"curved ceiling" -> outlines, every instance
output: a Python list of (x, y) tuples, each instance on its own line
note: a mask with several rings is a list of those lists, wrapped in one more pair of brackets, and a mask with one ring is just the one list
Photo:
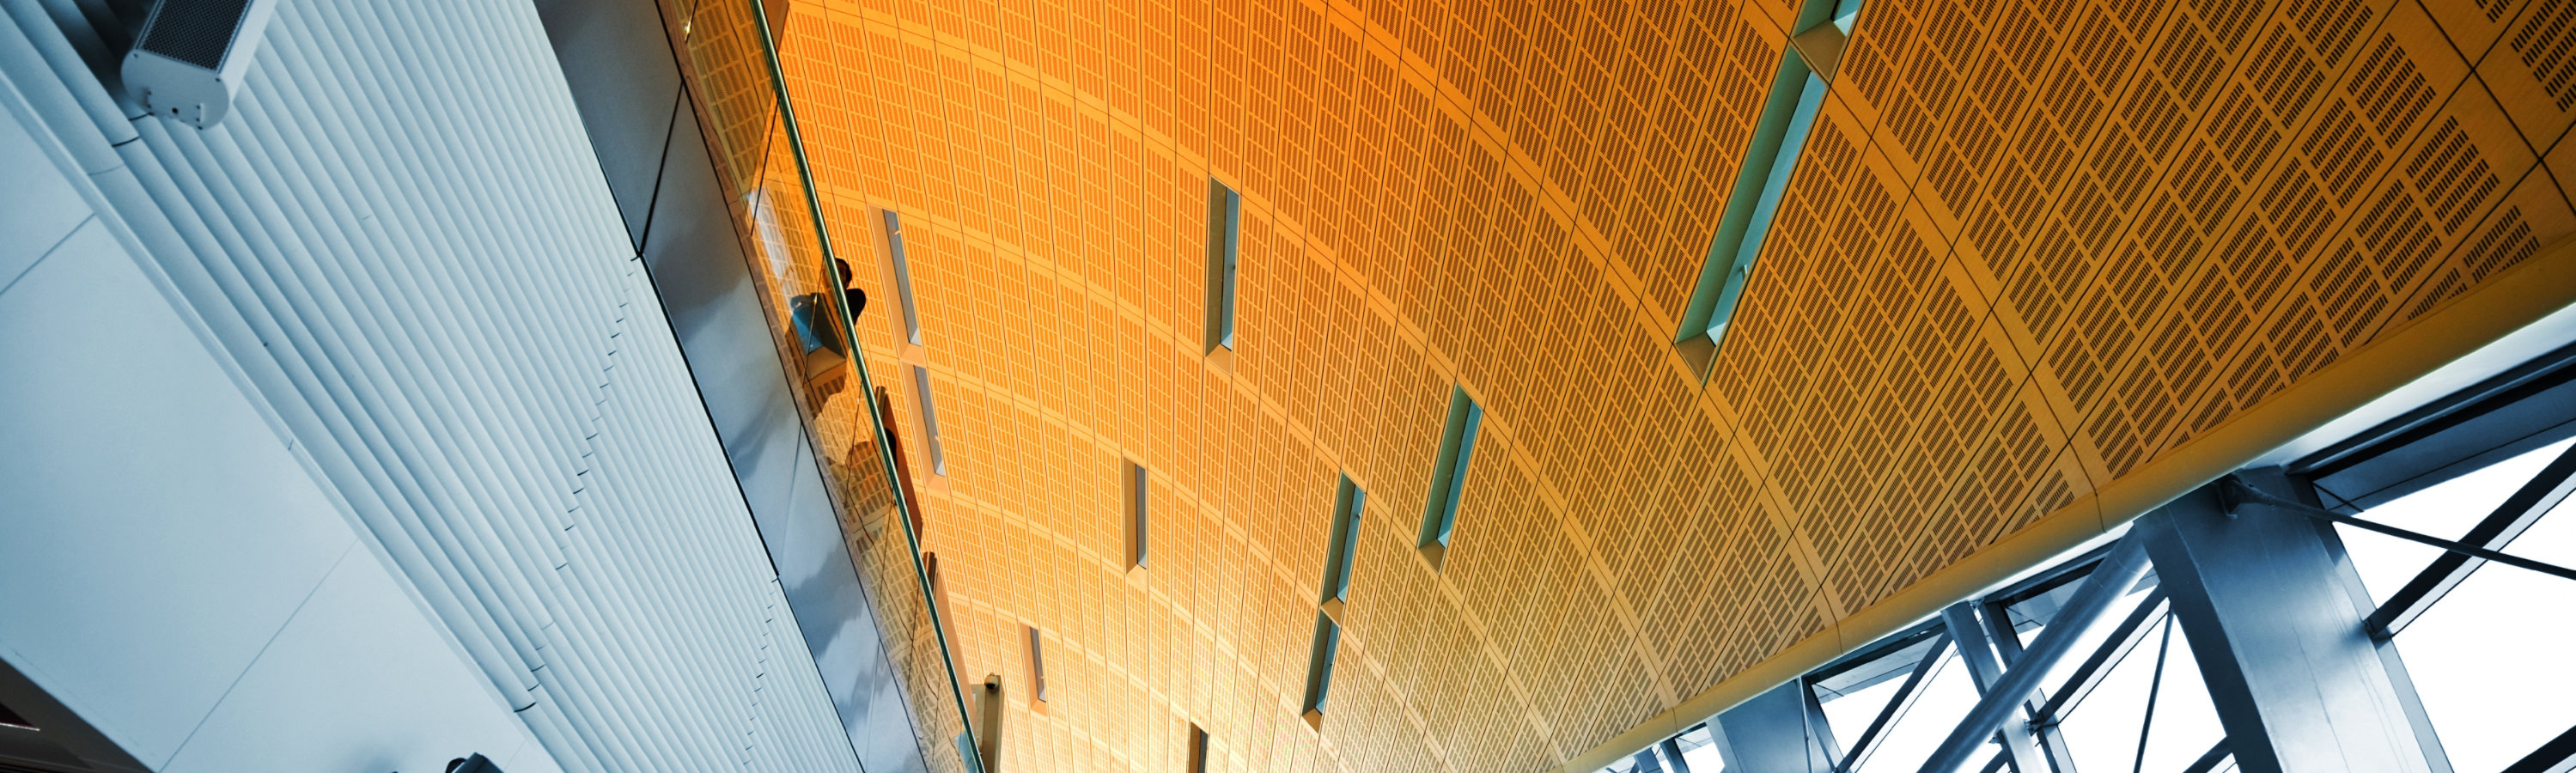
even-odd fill
[[(1794, 5), (1242, 1), (1209, 4), (807, 0), (784, 12), (779, 46), (836, 247), (874, 299), (896, 298), (881, 209), (898, 213), (923, 336), (913, 345), (888, 301), (862, 319), (861, 339), (913, 459), (931, 458), (919, 386), (929, 389), (945, 475), (918, 466), (928, 550), (940, 555), (965, 678), (1005, 680), (1004, 764), (1050, 770), (1179, 769), (1193, 724), (1209, 731), (1217, 770), (1538, 771), (1595, 760), (1634, 730), (1712, 710), (2095, 533), (2328, 417), (2566, 300), (2567, 255), (2542, 250), (2576, 229), (2559, 177), (2576, 153), (2560, 145), (2576, 100), (2567, 3), (2308, 0), (2233, 2), (1871, 0), (1860, 14), (1730, 329), (1704, 381), (1672, 342), (1784, 47)], [(1332, 703), (1317, 731), (1297, 719), (1338, 477), (1368, 491)], [(1413, 550), (1453, 383), (1488, 410), (1444, 563)], [(1209, 179), (1243, 194), (1238, 338), (1212, 353), (1202, 337)], [(1127, 569), (1121, 475), (1130, 461), (1149, 469), (1153, 564)], [(1028, 699), (1030, 627), (1044, 646), (1048, 701)]]

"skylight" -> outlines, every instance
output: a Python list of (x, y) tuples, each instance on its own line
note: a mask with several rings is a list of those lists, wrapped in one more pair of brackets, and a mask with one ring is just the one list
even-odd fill
[(1462, 497), (1483, 412), (1481, 407), (1460, 388), (1454, 387), (1426, 501), (1425, 514), (1417, 545), (1436, 570), (1443, 562)]
[(1206, 350), (1213, 351), (1221, 347), (1229, 350), (1235, 345), (1238, 256), (1240, 248), (1240, 195), (1233, 189), (1211, 178), (1210, 183), (1208, 260), (1207, 271), (1207, 313)]
[(1364, 508), (1365, 492), (1346, 476), (1341, 478), (1337, 490), (1329, 533), (1321, 599), (1324, 611), (1329, 615), (1337, 614), (1348, 601), (1352, 578), (1355, 547), (1359, 534), (1360, 519)]
[(1728, 197), (1726, 206), (1674, 340), (1705, 375), (1736, 308), (1826, 90), (1825, 84), (1794, 47), (1784, 50), (1782, 62)]
[(1319, 729), (1323, 714), (1326, 709), (1340, 632), (1338, 624), (1329, 617), (1319, 613), (1316, 623), (1304, 696), (1301, 702), (1301, 715), (1310, 725)]
[(1139, 568), (1146, 566), (1148, 547), (1148, 489), (1149, 475), (1147, 469), (1138, 462), (1129, 459), (1124, 465), (1123, 482), (1125, 505), (1125, 521), (1129, 566)]
[(911, 367), (923, 432), (923, 442), (929, 454), (934, 474), (945, 476), (947, 472), (930, 384), (930, 375), (925, 367), (917, 365)]
[(909, 270), (907, 252), (898, 214), (892, 210), (883, 210), (882, 217), (889, 260), (900, 308), (904, 339), (912, 345), (923, 345), (923, 336)]

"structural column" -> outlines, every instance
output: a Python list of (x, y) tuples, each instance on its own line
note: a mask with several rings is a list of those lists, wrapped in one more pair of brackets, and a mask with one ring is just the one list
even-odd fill
[(1828, 750), (1834, 744), (1824, 717), (1810, 697), (1803, 680), (1795, 679), (1725, 712), (1710, 722), (1712, 734), (1725, 770), (1734, 773), (1817, 773), (1834, 770)]
[[(2330, 525), (2260, 504), (2225, 502), (2222, 483), (2205, 486), (2136, 523), (2204, 678), (2240, 768), (2247, 773), (2351, 771), (2447, 771), (2447, 765), (2427, 760), (2411, 687), (2364, 633), (2363, 620), (2372, 610)], [(2238, 473), (2243, 482), (2279, 498), (2302, 500), (2276, 467)]]

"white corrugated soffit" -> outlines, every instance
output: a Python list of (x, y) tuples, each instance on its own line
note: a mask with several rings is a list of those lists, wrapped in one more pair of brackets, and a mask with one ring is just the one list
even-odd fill
[(773, 569), (601, 172), (534, 8), (506, 0), (277, 0), (227, 106), (203, 128), (147, 109), (96, 74), (114, 69), (117, 32), (75, 14), (54, 18), (40, 0), (0, 0), (43, 57), (1, 56), (7, 75), (91, 178), (119, 228), (141, 246), (198, 321), (365, 536), (566, 770), (858, 770), (855, 755), (782, 596)]

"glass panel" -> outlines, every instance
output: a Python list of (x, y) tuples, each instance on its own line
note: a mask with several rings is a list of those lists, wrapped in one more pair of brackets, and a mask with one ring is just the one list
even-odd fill
[(1234, 348), (1237, 310), (1237, 289), (1239, 269), (1241, 200), (1239, 192), (1211, 178), (1210, 185), (1208, 295), (1208, 346), (1211, 350), (1218, 347)]
[(912, 286), (908, 259), (899, 214), (892, 210), (884, 210), (882, 214), (883, 234), (898, 298), (905, 339), (910, 344), (921, 345), (923, 341), (918, 311)]
[[(1898, 702), (1897, 712), (1877, 738), (1857, 750), (1854, 770), (1915, 771), (1976, 702), (1979, 696), (1968, 670), (1945, 638), (1927, 637), (1915, 643), (1819, 680), (1815, 686), (1820, 706), (1834, 739), (1848, 754), (1891, 700)], [(1934, 643), (1942, 647), (1938, 661), (1912, 696), (1899, 694), (1914, 669)]]
[[(2067, 710), (2058, 730), (2078, 770), (2090, 771), (2177, 771), (2195, 761), (2224, 735), (2196, 664), (2176, 620), (2167, 615), (2149, 626), (2148, 635), (2112, 668), (2096, 689)], [(2155, 679), (2161, 654), (2162, 679)], [(2139, 751), (2142, 737), (2146, 747), (2142, 757)]]
[(1129, 518), (1128, 529), (1130, 566), (1145, 567), (1149, 550), (1149, 471), (1140, 464), (1131, 460), (1127, 462), (1127, 478), (1125, 485), (1129, 502)]
[[(1786, 53), (1771, 99), (1766, 102), (1759, 129), (1731, 196), (1746, 197), (1750, 205), (1740, 226), (1723, 222), (1713, 242), (1698, 290), (1684, 318), (1685, 336), (1696, 322), (1709, 342), (1722, 342), (1725, 330), (1760, 251), (1772, 217), (1793, 171), (1806, 135), (1821, 104), (1826, 87), (1794, 51)], [(1728, 216), (1731, 221), (1737, 209), (1731, 202)], [(1769, 134), (1776, 123), (1779, 134)]]
[(2024, 599), (2005, 606), (2020, 648), (2027, 649), (2047, 622), (2055, 617), (2064, 604), (2080, 586), (2083, 574), (2077, 574), (2064, 578)]
[[(922, 757), (933, 773), (964, 771), (967, 759), (942, 739), (973, 736), (966, 726), (964, 698), (918, 545), (918, 511), (910, 500), (913, 474), (900, 445), (887, 443), (903, 389), (883, 390), (870, 381), (870, 367), (901, 368), (891, 325), (852, 326), (846, 289), (885, 291), (878, 271), (849, 276), (826, 267), (870, 265), (886, 249), (905, 291), (890, 293), (904, 301), (905, 335), (920, 343), (904, 251), (904, 226), (891, 211), (876, 219), (856, 213), (877, 211), (847, 184), (817, 187), (804, 157), (772, 35), (791, 13), (787, 3), (672, 1), (663, 16), (685, 60), (682, 72), (710, 143), (716, 172), (744, 240), (755, 288), (782, 355), (787, 355), (811, 423), (813, 451), (826, 470), (828, 495), (840, 512), (842, 538), (863, 587), (870, 614), (904, 697), (905, 715), (887, 720), (911, 725)], [(934, 429), (924, 428), (933, 467), (945, 466)], [(853, 214), (825, 221), (825, 209)], [(815, 11), (798, 3), (794, 14)]]
[[(2514, 567), (2489, 563), (2476, 571), (2396, 636), (2397, 647), (2454, 768), (2462, 773), (2489, 773), (2503, 768), (2576, 723), (2576, 673), (2569, 643), (2576, 638), (2576, 582)], [(2506, 547), (2506, 552), (2562, 566), (2576, 566), (2576, 505), (2561, 504)], [(2554, 454), (2564, 443), (2464, 476), (2463, 480), (2510, 465), (2527, 475)], [(2463, 492), (2463, 498), (2501, 498), (2522, 480), (2502, 477), (2483, 484), (2494, 489)]]
[(1309, 712), (1320, 712), (1326, 709), (1338, 641), (1339, 627), (1326, 615), (1319, 613), (1317, 619), (1303, 709)]
[(929, 454), (933, 475), (948, 475), (932, 394), (930, 375), (925, 367), (916, 365), (911, 368), (914, 381), (917, 404), (919, 408), (922, 430), (922, 441)]
[[(1918, 770), (1957, 724), (1978, 701), (1979, 695), (1967, 668), (1960, 662), (1953, 647), (1927, 678), (1910, 705), (1903, 707), (1880, 738), (1861, 751), (1860, 760), (1851, 768), (1856, 771), (1910, 772)], [(1850, 738), (1855, 740), (1868, 721), (1865, 717)], [(1901, 679), (1886, 684), (1901, 685)], [(1836, 726), (1838, 740), (1842, 731)]]
[(1832, 23), (1839, 29), (1847, 35), (1852, 33), (1858, 15), (1861, 9), (1861, 0), (1840, 0), (1836, 3), (1833, 13)]
[[(1818, 687), (1820, 705), (1830, 728), (1838, 742), (1847, 746), (1858, 742), (1869, 725), (1890, 701), (1898, 697), (1898, 690), (1904, 685), (1903, 675), (1902, 671), (1893, 678), (1879, 679), (1859, 688), (1837, 695)], [(1944, 654), (1945, 663), (1950, 657)]]
[(1027, 628), (1028, 654), (1030, 660), (1032, 691), (1036, 700), (1042, 702), (1047, 700), (1047, 684), (1045, 676), (1044, 658), (1040, 630), (1032, 626)]
[(1788, 181), (1807, 129), (1826, 89), (1795, 50), (1785, 51), (1736, 176), (1727, 194), (1727, 207), (1714, 234), (1676, 335), (1676, 344), (1705, 339), (1714, 351), (1757, 257), (1769, 217)]
[[(2361, 518), (2447, 539), (2459, 538), (2575, 441), (2563, 441), (2432, 486), (2361, 513)], [(2383, 603), (2444, 551), (2433, 546), (2348, 526), (2335, 526), (2374, 603)]]
[(1683, 733), (1674, 739), (1680, 751), (1683, 762), (1687, 764), (1691, 773), (1717, 773), (1724, 769), (1723, 762), (1714, 744), (1713, 734), (1708, 726), (1704, 724)]
[[(2151, 573), (2105, 611), (2104, 618), (2081, 633), (2065, 658), (2054, 664), (2041, 683), (2048, 690), (2064, 689), (2067, 682), (2090, 655), (2102, 647), (2121, 621), (2126, 618), (2156, 585), (2156, 576)], [(2080, 577), (2011, 608), (2022, 647), (2028, 648), (2047, 627), (2044, 621), (2054, 617), (2059, 606), (2081, 584)], [(2143, 644), (2152, 657), (2153, 639), (2148, 639)]]
[(1345, 476), (1340, 481), (1329, 533), (1322, 600), (1327, 601), (1347, 601), (1352, 577), (1354, 551), (1359, 532), (1359, 521), (1364, 510), (1365, 492)]
[[(1861, 662), (1832, 666), (1810, 677), (1819, 702), (1832, 703), (1853, 696), (1891, 680), (1900, 682), (1908, 676), (1934, 644), (1947, 641), (1938, 635), (1938, 628), (1919, 628), (1872, 643), (1871, 648), (1886, 648), (1885, 652)], [(1859, 711), (1857, 703), (1846, 703), (1845, 711)], [(1856, 728), (1848, 733), (1845, 740), (1852, 740), (1860, 730)], [(1883, 704), (1883, 699), (1877, 699), (1876, 705)]]
[(1483, 410), (1461, 387), (1453, 386), (1441, 443), (1436, 452), (1424, 520), (1416, 546), (1426, 548), (1447, 547), (1469, 470)]

